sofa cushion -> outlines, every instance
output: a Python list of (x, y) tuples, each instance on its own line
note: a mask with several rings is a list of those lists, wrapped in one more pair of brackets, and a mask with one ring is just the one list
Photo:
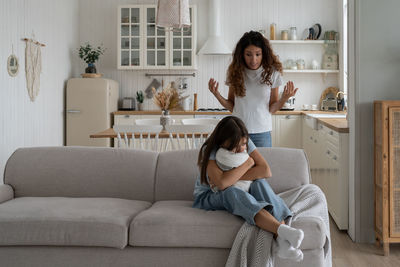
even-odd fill
[(193, 201), (160, 201), (153, 204), (151, 208), (140, 213), (132, 222), (129, 237), (129, 244), (133, 246), (158, 247), (198, 247), (221, 248), (231, 248), (237, 233), (244, 221), (244, 220), (225, 211), (208, 211), (196, 208), (192, 208)]
[[(225, 211), (207, 211), (200, 209), (192, 208), (192, 201), (160, 201), (155, 203), (152, 207), (142, 212), (132, 220), (129, 238), (129, 245), (134, 246), (159, 247), (201, 247), (224, 248), (231, 248), (237, 233), (244, 222), (244, 220)], [(326, 240), (326, 229), (323, 221), (320, 217), (310, 216), (297, 218), (297, 220), (292, 222), (292, 227), (304, 230), (305, 236), (300, 248), (303, 249), (319, 249), (324, 247)]]
[(15, 198), (0, 205), (0, 245), (6, 246), (15, 245), (48, 245), (71, 246), (97, 246), (123, 248), (127, 245), (128, 235), (128, 228), (131, 221), (137, 214), (151, 206), (150, 202), (109, 198), (84, 198), (40, 197), (25, 197), (21, 198)]
[[(155, 182), (155, 201), (170, 200), (193, 200), (193, 191), (196, 178), (199, 176), (199, 170), (197, 164), (199, 149), (195, 150), (175, 151), (160, 152), (158, 159)], [(272, 177), (268, 179), (269, 183), (275, 192), (278, 193), (310, 183), (310, 174), (308, 162), (305, 152), (301, 149), (282, 148), (278, 147), (271, 148), (257, 148), (270, 165), (272, 174)]]
[(15, 197), (92, 197), (101, 198), (105, 197), (149, 201), (154, 202), (154, 182), (158, 153), (153, 151), (96, 147), (44, 147), (22, 148), (16, 150), (7, 161), (4, 174), (4, 183), (12, 186), (15, 191)]

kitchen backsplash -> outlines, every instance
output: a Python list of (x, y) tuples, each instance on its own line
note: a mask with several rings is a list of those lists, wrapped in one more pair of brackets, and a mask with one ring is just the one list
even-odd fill
[[(202, 55), (198, 56), (198, 69), (194, 71), (144, 70), (117, 70), (117, 6), (125, 4), (156, 4), (155, 0), (145, 1), (132, 1), (120, 0), (116, 1), (102, 0), (80, 0), (80, 42), (103, 43), (107, 49), (106, 53), (96, 65), (99, 72), (103, 73), (104, 77), (116, 80), (120, 83), (120, 97), (134, 97), (137, 90), (145, 90), (153, 78), (145, 77), (145, 73), (195, 73), (196, 77), (187, 77), (188, 88), (185, 93), (193, 97), (194, 92), (198, 94), (198, 107), (222, 107), (208, 90), (208, 81), (211, 76), (219, 81), (222, 95), (227, 96), (228, 88), (225, 84), (226, 71), (232, 56), (208, 56)], [(284, 2), (277, 0), (270, 1), (256, 0), (252, 5), (244, 6), (241, 0), (221, 0), (221, 31), (227, 45), (233, 49), (236, 43), (243, 33), (250, 30), (265, 30), (271, 22), (277, 23), (277, 33), (294, 25), (298, 30), (298, 37), (300, 38), (303, 30), (317, 22), (321, 24), (324, 30), (338, 30), (337, 12), (327, 13), (326, 10), (338, 10), (336, 1), (328, 0), (314, 1), (312, 10), (308, 9), (309, 1), (305, 0)], [(292, 80), (299, 89), (295, 102), (295, 108), (300, 109), (303, 104), (317, 104), (323, 90), (331, 86), (339, 86), (339, 74), (291, 73), (286, 73), (283, 77), (285, 81)], [(323, 45), (301, 45), (297, 46), (287, 45), (274, 45), (274, 49), (282, 61), (289, 58), (297, 59), (302, 58), (306, 60), (308, 66), (313, 58), (322, 61)], [(190, 1), (190, 4), (197, 4), (197, 51), (204, 43), (208, 35), (207, 1), (202, 0)], [(176, 81), (180, 77), (153, 77), (164, 82), (164, 86), (171, 81)], [(144, 107), (147, 110), (157, 109), (151, 99), (146, 99)], [(301, 9), (302, 18), (297, 14)], [(81, 69), (82, 73), (85, 67), (82, 63)]]

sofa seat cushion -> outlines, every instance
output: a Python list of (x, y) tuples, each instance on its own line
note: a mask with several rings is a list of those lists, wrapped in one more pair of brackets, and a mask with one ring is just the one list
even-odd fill
[(154, 203), (152, 207), (136, 216), (132, 222), (129, 237), (129, 245), (134, 246), (157, 247), (196, 247), (219, 248), (231, 248), (232, 245), (238, 231), (244, 222), (240, 217), (233, 215), (225, 211), (208, 211), (196, 208), (192, 208), (193, 201), (188, 201), (181, 200), (177, 201), (159, 201)]
[[(240, 217), (231, 214), (225, 211), (207, 211), (200, 209), (192, 208), (192, 201), (158, 201), (150, 208), (142, 212), (132, 220), (129, 237), (129, 245), (134, 246), (157, 247), (196, 247), (219, 248), (231, 248), (237, 233), (244, 222)], [(324, 247), (327, 240), (327, 235), (324, 223), (321, 218), (309, 215), (311, 216), (301, 217), (292, 222), (292, 227), (304, 230), (305, 236), (300, 248), (306, 250), (320, 249)]]
[(69, 246), (95, 246), (123, 248), (127, 245), (128, 239), (128, 230), (131, 220), (140, 212), (150, 207), (151, 203), (144, 201), (140, 201), (111, 198), (75, 198), (53, 197), (20, 197), (0, 204), (0, 245), (6, 246), (19, 245), (46, 245)]

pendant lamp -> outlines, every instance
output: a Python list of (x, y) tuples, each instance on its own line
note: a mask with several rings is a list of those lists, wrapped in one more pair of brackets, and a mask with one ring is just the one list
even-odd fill
[(165, 28), (165, 30), (169, 30), (186, 28), (190, 27), (190, 21), (189, 0), (158, 0), (156, 22), (156, 26)]

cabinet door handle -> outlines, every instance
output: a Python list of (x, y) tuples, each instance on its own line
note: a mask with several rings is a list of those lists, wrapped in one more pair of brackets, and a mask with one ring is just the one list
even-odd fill
[(313, 140), (313, 138), (314, 137), (310, 136), (310, 140)]
[(337, 156), (335, 154), (333, 157), (334, 160), (337, 160)]
[(124, 115), (124, 118), (129, 118), (131, 116), (129, 115)]
[(329, 134), (332, 135), (333, 135), (333, 131), (330, 131)]
[(82, 111), (78, 110), (67, 110), (67, 113), (79, 113)]
[(285, 115), (287, 116), (284, 118), (289, 119), (292, 117), (290, 115)]
[(327, 154), (328, 154), (329, 156), (330, 152), (328, 149), (326, 153)]

